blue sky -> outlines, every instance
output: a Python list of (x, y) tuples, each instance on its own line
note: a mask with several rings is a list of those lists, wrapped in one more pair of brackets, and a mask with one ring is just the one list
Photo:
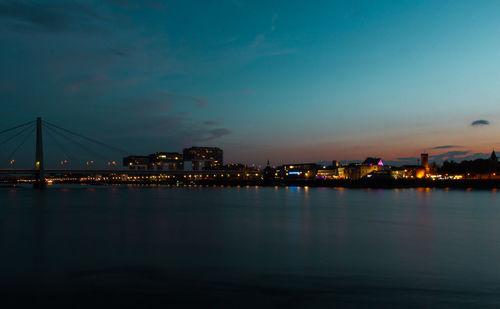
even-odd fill
[[(181, 151), (184, 146), (209, 145), (223, 147), (227, 161), (263, 164), (267, 158), (273, 162), (344, 160), (378, 156), (391, 160), (416, 156), (425, 150), (437, 156), (447, 152), (464, 157), (490, 152), (493, 147), (500, 148), (497, 119), (500, 115), (500, 1), (314, 1), (152, 1), (109, 0), (104, 1), (0, 1), (0, 102), (3, 112), (0, 117), (2, 128), (39, 117), (138, 154), (159, 151)], [(486, 120), (487, 124), (471, 125), (475, 120)]]

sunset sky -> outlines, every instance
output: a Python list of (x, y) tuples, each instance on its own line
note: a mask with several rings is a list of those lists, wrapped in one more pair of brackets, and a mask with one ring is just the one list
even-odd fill
[(378, 156), (388, 160), (413, 163), (425, 149), (435, 160), (479, 157), (500, 145), (500, 1), (256, 1), (234, 0), (208, 1), (0, 1), (0, 130), (41, 116), (51, 122), (124, 149), (133, 154), (147, 154), (158, 151), (179, 151), (188, 146), (217, 146), (224, 149), (225, 161), (262, 164), (268, 159), (273, 163), (343, 160), (361, 160), (368, 156)]

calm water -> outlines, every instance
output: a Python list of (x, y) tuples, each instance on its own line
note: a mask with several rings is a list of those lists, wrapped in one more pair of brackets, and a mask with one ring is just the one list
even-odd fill
[(158, 187), (51, 187), (43, 192), (26, 188), (0, 188), (0, 305), (41, 304), (88, 307), (98, 305), (125, 307), (187, 306), (237, 308), (328, 308), (334, 304), (341, 308), (469, 307), (480, 308), (500, 306), (500, 192), (489, 191), (401, 190), (361, 190), (308, 188), (180, 188)]

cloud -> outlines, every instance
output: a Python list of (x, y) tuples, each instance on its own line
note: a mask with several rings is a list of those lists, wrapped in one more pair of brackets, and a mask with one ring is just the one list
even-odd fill
[(115, 56), (121, 57), (125, 57), (129, 55), (128, 51), (124, 49), (117, 48), (113, 48), (112, 50), (111, 48), (111, 54)]
[(204, 124), (204, 125), (211, 126), (215, 126), (219, 125), (219, 122), (218, 121), (210, 120), (209, 121), (205, 121)]
[(124, 105), (120, 108), (122, 112), (130, 113), (137, 117), (148, 116), (151, 114), (163, 114), (167, 112), (172, 109), (172, 103), (167, 100), (156, 99), (145, 98), (147, 99), (135, 99)]
[[(207, 104), (203, 99), (187, 95), (181, 95), (169, 93), (165, 91), (163, 91), (144, 98), (134, 98), (119, 106), (112, 106), (113, 112), (119, 111), (127, 115), (132, 115), (143, 119), (160, 117), (166, 115), (167, 112), (174, 114), (182, 114), (183, 109), (185, 111), (189, 110), (189, 104), (185, 105), (184, 103), (188, 103), (195, 102), (199, 107), (203, 107)], [(211, 126), (218, 125), (218, 123), (214, 121), (202, 121), (202, 125)]]
[(488, 125), (490, 124), (488, 120), (484, 120), (480, 119), (481, 120), (476, 120), (471, 123), (471, 126), (483, 126)]
[(400, 157), (393, 161), (384, 160), (384, 163), (391, 165), (399, 166), (400, 165), (416, 165), (418, 161), (419, 163), (420, 158), (418, 157)]
[(196, 103), (196, 105), (200, 108), (204, 108), (207, 106), (207, 102), (205, 99), (195, 96), (190, 95), (178, 94), (171, 93), (167, 91), (161, 91), (158, 96), (162, 97), (169, 98), (169, 100), (174, 101), (179, 104), (188, 103)]
[[(469, 150), (465, 150), (463, 151), (449, 151), (441, 154), (433, 155), (429, 155), (429, 161), (441, 164), (445, 161), (451, 161), (460, 162), (466, 160), (484, 159), (488, 158), (490, 154), (486, 153), (473, 153)], [(420, 157), (401, 157), (396, 159), (396, 161), (383, 161), (389, 164), (398, 165), (416, 165), (420, 161)], [(438, 148), (434, 147), (437, 149), (447, 149), (445, 148)], [(458, 147), (457, 145), (452, 147)]]
[(231, 134), (231, 131), (225, 128), (218, 128), (210, 130), (208, 132), (209, 136), (210, 134), (209, 139), (211, 139), (219, 138), (226, 135)]
[(267, 31), (262, 33), (256, 34), (252, 40), (240, 46), (236, 46), (236, 44), (231, 44), (231, 47), (222, 52), (216, 64), (219, 66), (224, 65), (229, 65), (233, 66), (236, 64), (240, 65), (249, 63), (256, 60), (269, 57), (273, 57), (291, 54), (298, 52), (297, 48), (283, 46), (287, 42), (280, 40), (274, 40), (272, 35), (273, 31)]
[(207, 103), (205, 99), (200, 98), (191, 96), (180, 96), (194, 101), (199, 104), (197, 105), (202, 108), (206, 107)]
[(436, 155), (430, 155), (429, 158), (433, 160), (453, 160), (457, 157), (461, 157), (467, 155), (470, 151), (468, 150), (464, 150), (466, 151), (451, 151)]
[(265, 34), (258, 34), (254, 39), (252, 43), (251, 43), (249, 47), (251, 48), (255, 48), (262, 45), (265, 41), (266, 37)]
[(436, 146), (431, 148), (431, 149), (435, 149), (435, 150), (439, 149), (443, 149), (458, 148), (463, 148), (463, 146), (457, 145), (443, 145), (439, 146)]
[(106, 79), (103, 74), (94, 74), (96, 75), (82, 77), (70, 83), (66, 88), (66, 92), (71, 93), (75, 93), (81, 91), (81, 89), (89, 85), (102, 83)]
[(205, 126), (201, 125), (202, 126), (193, 125), (195, 126), (186, 127), (183, 131), (179, 136), (180, 138), (179, 142), (185, 146), (191, 145), (195, 145), (201, 143), (212, 141), (232, 133), (229, 129), (225, 128), (221, 128), (209, 129)]
[(88, 91), (90, 89), (94, 92), (97, 90), (103, 90), (107, 89), (111, 87), (119, 87), (135, 85), (141, 81), (142, 81), (142, 78), (135, 77), (127, 79), (111, 79), (106, 75), (102, 73), (98, 73), (96, 74), (92, 74), (77, 78), (71, 81), (66, 85), (65, 90), (67, 94), (76, 94), (82, 92)]
[[(145, 97), (131, 98), (111, 104), (94, 104), (85, 111), (89, 114), (84, 118), (92, 118), (91, 122), (97, 125), (87, 129), (95, 136), (100, 136), (111, 141), (115, 141), (115, 145), (129, 145), (126, 149), (133, 152), (178, 151), (184, 147), (212, 141), (232, 133), (230, 129), (221, 126), (218, 121), (190, 116), (194, 109), (200, 108), (199, 104), (205, 100), (188, 95), (180, 95), (161, 91)], [(102, 126), (105, 122), (106, 130), (102, 131)]]
[(87, 26), (96, 21), (101, 21), (105, 18), (90, 6), (84, 5), (80, 3), (61, 1), (63, 2), (43, 3), (37, 2), (19, 1), (5, 0), (0, 2), (0, 19), (7, 21), (12, 29), (20, 31), (51, 31), (56, 32), (60, 31), (73, 30)]
[[(445, 161), (451, 161), (460, 162), (466, 160), (473, 160), (481, 158), (487, 158), (490, 154), (482, 153), (471, 153), (468, 149), (463, 151), (449, 151), (441, 154), (433, 155), (429, 155), (429, 161), (434, 162), (441, 165)], [(415, 165), (420, 161), (420, 157), (401, 157), (396, 159), (396, 161), (387, 161), (387, 163), (398, 165)], [(447, 149), (445, 148), (435, 148), (436, 149)], [(453, 146), (451, 145), (444, 145), (447, 146)], [(457, 147), (456, 145), (452, 147)]]
[(119, 7), (123, 9), (132, 10), (138, 9), (144, 3), (147, 7), (152, 8), (158, 10), (165, 10), (167, 7), (165, 3), (161, 1), (151, 0), (145, 0), (137, 2), (138, 1), (124, 0), (108, 0), (106, 1), (113, 5)]
[(275, 25), (276, 21), (278, 17), (278, 15), (279, 14), (275, 13), (272, 18), (271, 25), (271, 32), (274, 32), (276, 28)]

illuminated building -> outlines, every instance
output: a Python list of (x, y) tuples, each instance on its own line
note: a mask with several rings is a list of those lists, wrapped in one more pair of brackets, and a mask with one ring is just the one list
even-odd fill
[(255, 168), (249, 167), (241, 163), (234, 163), (232, 164), (228, 164), (223, 166), (224, 171), (225, 170), (238, 171), (246, 172), (244, 171), (257, 171)]
[(393, 171), (393, 177), (395, 174), (399, 177), (406, 178), (421, 178), (425, 177), (426, 171), (424, 167), (423, 166), (415, 165), (404, 165), (400, 167), (399, 168), (399, 172), (397, 172)]
[(183, 170), (183, 156), (181, 153), (169, 152), (157, 152), (149, 156), (151, 163), (153, 167), (159, 170)]
[(333, 160), (331, 165), (329, 166), (325, 166), (317, 171), (316, 178), (321, 179), (334, 179), (345, 178), (345, 167), (340, 166), (338, 162), (335, 160)]
[(279, 169), (279, 173), (281, 177), (288, 178), (300, 178), (304, 179), (315, 178), (318, 171), (320, 167), (317, 163), (300, 163), (298, 164), (288, 164), (282, 165)]
[(333, 169), (321, 169), (317, 171), (316, 178), (321, 179), (334, 179), (343, 178), (339, 176), (339, 169), (337, 168)]
[(123, 158), (123, 165), (133, 170), (183, 170), (183, 155), (179, 153), (161, 152), (156, 153), (145, 156), (138, 156), (134, 155)]
[(373, 157), (368, 157), (363, 163), (351, 164), (347, 166), (345, 172), (346, 178), (355, 180), (360, 179), (371, 173), (375, 171), (379, 171), (384, 169), (384, 165), (382, 159)]
[(346, 167), (346, 178), (354, 180), (360, 179), (372, 172), (374, 171), (378, 171), (380, 167), (377, 165), (356, 164), (352, 164)]
[(183, 150), (184, 168), (187, 170), (207, 170), (216, 169), (220, 168), (223, 164), (223, 150), (217, 147), (191, 147)]
[(369, 157), (365, 159), (365, 161), (361, 164), (365, 165), (374, 166), (374, 165), (378, 166), (382, 166), (384, 165), (382, 160), (380, 159), (382, 158)]
[(383, 170), (376, 170), (371, 172), (364, 176), (363, 175), (363, 179), (378, 180), (387, 180), (395, 178), (391, 170), (387, 169)]
[(151, 169), (152, 167), (150, 156), (137, 156), (134, 155), (123, 158), (123, 166), (126, 166), (133, 170), (144, 170)]

